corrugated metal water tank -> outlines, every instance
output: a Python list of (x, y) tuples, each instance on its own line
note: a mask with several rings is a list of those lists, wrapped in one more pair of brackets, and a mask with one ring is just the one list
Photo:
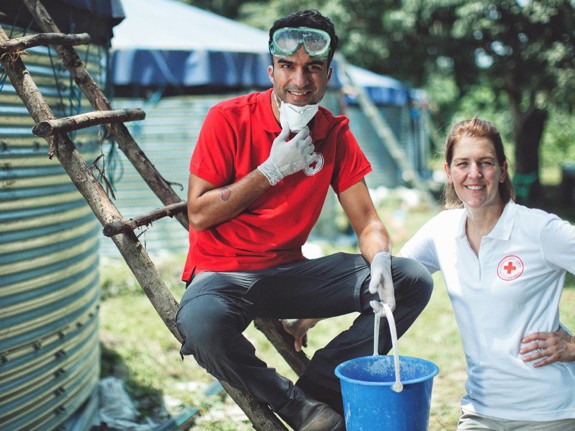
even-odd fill
[[(0, 71), (0, 130), (0, 428), (5, 431), (26, 430), (66, 430), (71, 423), (81, 421), (86, 404), (92, 405), (99, 378), (100, 360), (98, 328), (99, 284), (99, 264), (98, 241), (101, 229), (95, 217), (56, 158), (49, 160), (47, 142), (30, 133), (34, 123), (6, 76)], [(53, 49), (39, 47), (30, 49), (22, 59), (57, 118), (73, 115), (91, 109)], [(103, 83), (105, 79), (105, 49), (91, 45), (76, 49), (96, 82)], [(73, 134), (72, 139), (89, 165), (100, 152), (98, 128), (92, 128)]]

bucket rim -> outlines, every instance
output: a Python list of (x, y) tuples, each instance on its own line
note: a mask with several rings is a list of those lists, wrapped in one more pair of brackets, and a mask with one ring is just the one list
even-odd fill
[[(360, 362), (366, 362), (380, 358), (391, 358), (388, 360), (393, 360), (393, 355), (371, 355), (369, 356), (364, 356), (351, 359), (339, 364), (334, 371), (338, 378), (349, 383), (358, 383), (369, 386), (391, 386), (395, 384), (395, 380), (387, 382), (377, 382), (361, 380), (348, 377), (342, 374), (341, 370), (351, 363)], [(432, 372), (422, 377), (404, 380), (402, 378), (401, 383), (404, 385), (414, 384), (433, 379), (439, 372), (439, 367), (432, 361), (425, 359), (411, 356), (399, 355), (400, 365), (402, 359), (407, 360), (414, 360), (425, 363), (431, 366)]]

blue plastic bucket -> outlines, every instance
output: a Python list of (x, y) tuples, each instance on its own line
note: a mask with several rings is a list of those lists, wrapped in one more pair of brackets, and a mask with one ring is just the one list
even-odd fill
[(342, 392), (346, 427), (348, 431), (426, 431), (428, 427), (433, 379), (439, 373), (439, 368), (432, 362), (423, 359), (399, 355), (400, 377), (404, 389), (400, 392), (393, 391), (392, 387), (395, 382), (394, 356), (379, 355), (379, 356), (360, 357), (344, 362), (336, 367), (335, 374), (340, 380)]

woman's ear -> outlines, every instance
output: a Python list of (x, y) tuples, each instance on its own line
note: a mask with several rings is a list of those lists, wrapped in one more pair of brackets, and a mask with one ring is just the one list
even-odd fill
[(444, 164), (444, 169), (446, 173), (447, 177), (447, 180), (450, 185), (452, 182), (452, 180), (450, 172), (449, 164), (446, 161)]
[(506, 160), (503, 164), (500, 175), (499, 180), (500, 183), (502, 183), (506, 180), (508, 173), (508, 163)]

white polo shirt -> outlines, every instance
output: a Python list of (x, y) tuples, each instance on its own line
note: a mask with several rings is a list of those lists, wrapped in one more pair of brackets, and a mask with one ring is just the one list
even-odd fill
[(509, 420), (542, 421), (575, 418), (575, 363), (555, 363), (539, 368), (522, 361), (519, 351), (522, 337), (534, 332), (556, 330), (560, 324), (559, 304), (566, 272), (575, 273), (575, 227), (555, 216), (540, 210), (527, 208), (510, 202), (506, 206), (500, 219), (491, 232), (482, 239), (478, 257), (473, 251), (465, 235), (466, 213), (464, 209), (445, 210), (427, 222), (401, 250), (401, 255), (420, 261), (432, 273), (438, 270), (442, 272), (461, 335), (467, 362), (466, 394), (462, 400), (462, 407), (480, 414)]

